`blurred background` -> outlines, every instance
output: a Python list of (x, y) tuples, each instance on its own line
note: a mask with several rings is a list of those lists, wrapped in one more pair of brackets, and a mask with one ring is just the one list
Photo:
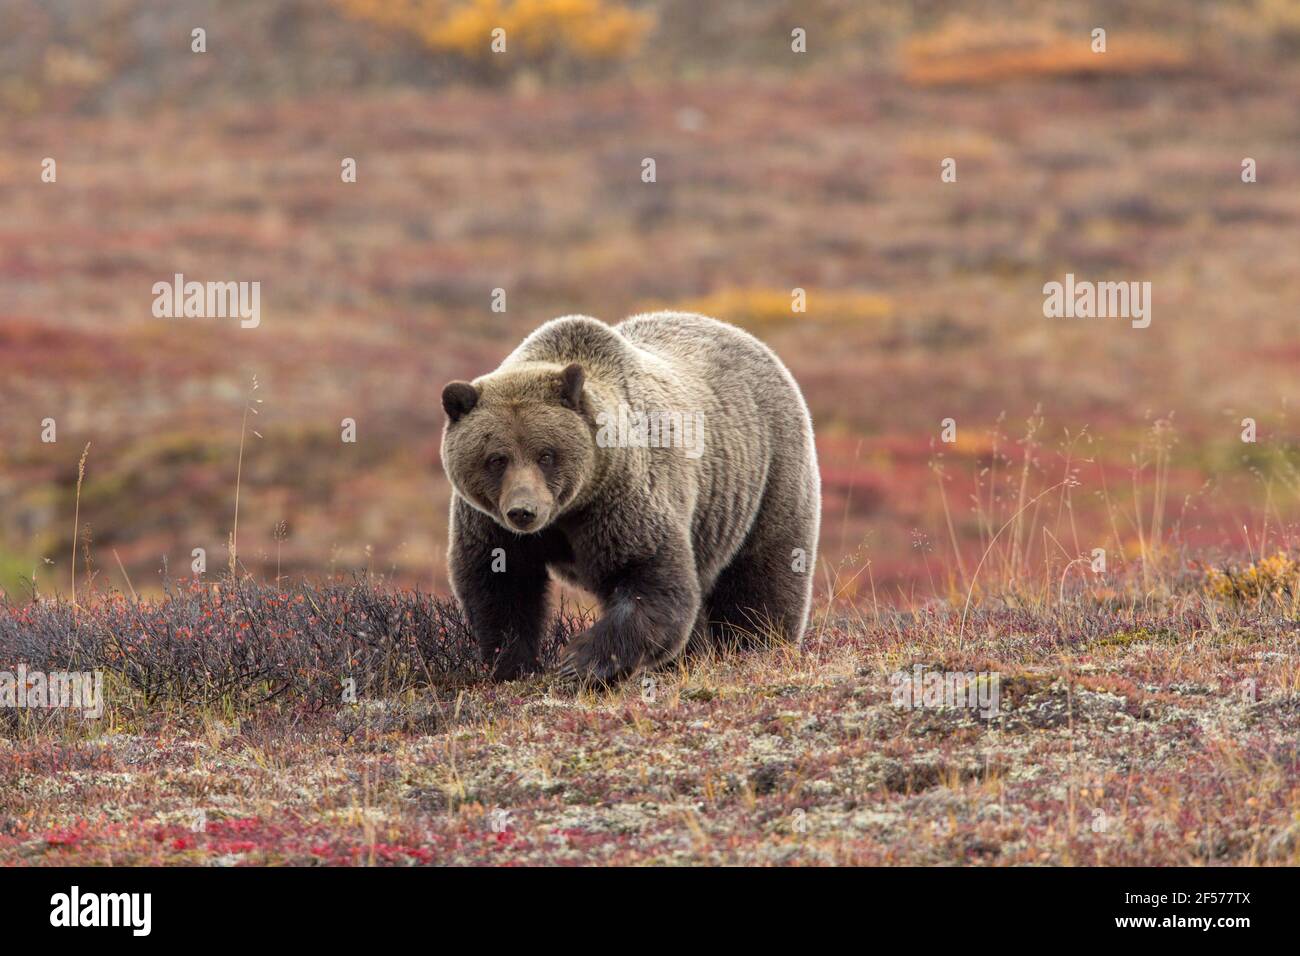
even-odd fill
[[(851, 0), (211, 0), (0, 0), (0, 585), (12, 596), (69, 591), (75, 540), (79, 588), (156, 590), (204, 547), (211, 574), (227, 566), (238, 491), (238, 563), (257, 577), (373, 573), (407, 586), (444, 590), (448, 488), (437, 459), (443, 382), (488, 372), (535, 326), (557, 314), (586, 313), (611, 321), (656, 308), (694, 309), (743, 325), (770, 342), (802, 383), (816, 422), (825, 493), (821, 590), (909, 603), (964, 590), (983, 552), (998, 543), (998, 574), (1058, 576), (1100, 547), (1115, 567), (1160, 555), (1253, 554), (1288, 545), (1300, 501), (1292, 401), (1299, 390), (1300, 0), (1109, 2), (862, 3)], [(1081, 279), (1152, 282), (1152, 324), (1044, 318), (1042, 286), (1069, 273)], [(243, 330), (235, 319), (155, 319), (152, 286), (178, 273), (190, 280), (261, 282), (261, 327)], [(957, 182), (941, 182), (941, 161), (956, 159)], [(1242, 442), (1244, 417), (1257, 421), (1258, 442)], [(1245, 157), (1256, 160), (1258, 182), (1241, 181)], [(656, 160), (656, 183), (641, 182), (644, 158)], [(356, 160), (356, 183), (341, 181), (343, 159)], [(506, 30), (506, 54), (490, 50), (496, 27)], [(57, 181), (42, 182), (43, 159), (56, 160)], [(1095, 28), (1106, 29), (1106, 53), (1091, 50)], [(55, 419), (58, 440), (42, 442), (43, 420)], [(206, 53), (192, 52), (193, 29), (205, 30)], [(805, 290), (807, 312), (792, 311), (793, 289)], [(356, 420), (356, 443), (340, 440), (347, 418)], [(956, 442), (941, 441), (943, 419), (954, 420)]]

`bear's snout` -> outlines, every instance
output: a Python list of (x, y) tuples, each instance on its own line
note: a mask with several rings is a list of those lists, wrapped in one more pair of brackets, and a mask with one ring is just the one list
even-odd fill
[(501, 494), (499, 510), (508, 528), (519, 532), (530, 532), (540, 530), (550, 520), (549, 492), (540, 475), (531, 475), (526, 472), (513, 481), (508, 480)]
[(510, 509), (506, 514), (511, 523), (522, 529), (526, 529), (532, 524), (536, 517), (535, 513), (530, 507), (524, 506), (519, 506)]
[(520, 532), (530, 532), (540, 530), (549, 521), (549, 508), (535, 498), (512, 497), (501, 509), (505, 522), (510, 529)]

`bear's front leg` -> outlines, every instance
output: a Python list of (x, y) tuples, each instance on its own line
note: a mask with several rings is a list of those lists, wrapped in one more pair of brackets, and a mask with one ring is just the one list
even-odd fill
[(562, 652), (559, 675), (585, 683), (608, 684), (632, 675), (639, 670), (671, 660), (684, 649), (700, 607), (700, 593), (694, 564), (687, 546), (663, 546), (649, 558), (628, 563), (609, 574), (598, 593), (602, 600), (602, 616), (594, 625), (571, 640)]
[(491, 668), (494, 681), (512, 680), (538, 670), (538, 652), (546, 619), (548, 579), (545, 561), (533, 539), (508, 533), (458, 498), (453, 506), (449, 555), (449, 569), (452, 587), (462, 607), (485, 664)]

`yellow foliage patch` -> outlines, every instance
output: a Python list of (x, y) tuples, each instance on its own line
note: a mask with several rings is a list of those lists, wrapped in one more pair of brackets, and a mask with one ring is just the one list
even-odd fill
[(335, 0), (347, 15), (379, 26), (412, 34), (433, 51), (457, 55), (467, 60), (485, 62), (495, 55), (491, 45), (495, 29), (505, 30), (506, 53), (519, 50), (529, 62), (561, 58), (583, 61), (605, 61), (621, 59), (636, 51), (652, 23), (650, 16), (604, 0)]
[(1294, 595), (1300, 582), (1300, 563), (1280, 552), (1243, 568), (1210, 569), (1206, 583), (1206, 591), (1220, 598), (1240, 600), (1257, 600), (1264, 597), (1288, 597)]

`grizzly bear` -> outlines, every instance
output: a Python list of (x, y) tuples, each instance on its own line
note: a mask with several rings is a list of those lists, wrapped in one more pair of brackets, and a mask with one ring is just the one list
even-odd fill
[(587, 684), (610, 683), (675, 659), (686, 647), (735, 646), (773, 637), (799, 641), (809, 616), (820, 515), (820, 486), (810, 413), (791, 373), (768, 347), (745, 331), (702, 315), (665, 312), (634, 316), (615, 327), (585, 316), (558, 317), (531, 333), (498, 369), (471, 382), (451, 381), (441, 395), (447, 418), (440, 451), (452, 488), (449, 559), (451, 584), (495, 679), (508, 680), (535, 671), (546, 619), (549, 573), (585, 589), (600, 601), (601, 617), (563, 648), (559, 673)]

